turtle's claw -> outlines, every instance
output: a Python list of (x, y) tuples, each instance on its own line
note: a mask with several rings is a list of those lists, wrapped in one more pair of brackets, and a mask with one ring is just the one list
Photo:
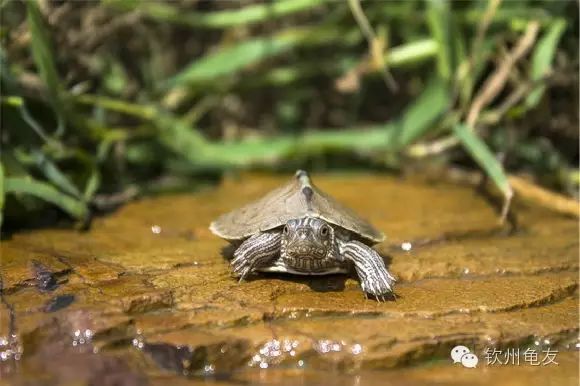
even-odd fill
[(385, 295), (388, 299), (392, 292), (395, 283), (395, 279), (387, 269), (381, 256), (374, 250), (368, 246), (360, 242), (355, 240), (347, 242), (341, 242), (339, 239), (339, 249), (341, 254), (347, 259), (353, 262), (358, 275), (360, 279), (362, 289), (378, 301), (385, 301)]
[(238, 281), (238, 283), (241, 283), (249, 272), (251, 271), (251, 267), (248, 266), (241, 272), (240, 277)]
[(237, 256), (231, 263), (232, 269), (235, 274), (239, 275), (239, 282), (241, 282), (251, 270), (252, 266), (251, 267), (251, 262), (246, 259), (243, 258), (243, 256)]
[(395, 295), (392, 288), (392, 283), (382, 282), (378, 280), (361, 280), (361, 287), (364, 293), (366, 298), (369, 299), (369, 295), (377, 301), (382, 302), (386, 302), (390, 299), (396, 299)]

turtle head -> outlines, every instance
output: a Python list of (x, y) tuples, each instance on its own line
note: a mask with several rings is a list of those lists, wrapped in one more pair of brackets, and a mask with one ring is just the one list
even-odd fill
[(289, 220), (285, 225), (282, 232), (282, 249), (286, 258), (295, 259), (324, 259), (332, 253), (334, 246), (334, 230), (327, 222), (321, 219), (312, 217), (304, 217), (302, 218)]

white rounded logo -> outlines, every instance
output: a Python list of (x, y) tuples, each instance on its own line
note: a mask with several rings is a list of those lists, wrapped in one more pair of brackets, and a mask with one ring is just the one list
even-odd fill
[(475, 354), (471, 353), (466, 353), (468, 354), (464, 354), (461, 358), (461, 362), (464, 367), (470, 368), (474, 368), (476, 367), (478, 362), (478, 358)]
[(466, 354), (470, 353), (470, 350), (466, 347), (461, 345), (457, 345), (459, 346), (456, 346), (452, 349), (450, 354), (452, 359), (453, 359), (454, 363), (461, 363), (461, 357)]

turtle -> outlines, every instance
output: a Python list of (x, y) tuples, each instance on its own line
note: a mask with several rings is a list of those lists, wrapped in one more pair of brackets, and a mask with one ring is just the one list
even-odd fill
[(371, 246), (384, 240), (385, 236), (368, 222), (315, 186), (306, 171), (298, 170), (290, 182), (268, 193), (264, 197), (221, 216), (211, 223), (209, 229), (216, 235), (231, 242), (236, 248), (230, 263), (240, 282), (249, 274), (255, 272), (281, 272), (302, 275), (320, 275), (349, 272), (353, 265), (365, 294), (371, 294), (375, 299), (384, 301), (385, 297), (394, 296), (393, 290), (396, 279), (389, 273), (382, 258)]

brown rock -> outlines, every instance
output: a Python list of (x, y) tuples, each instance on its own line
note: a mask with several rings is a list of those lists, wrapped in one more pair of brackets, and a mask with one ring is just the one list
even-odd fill
[[(216, 384), (247, 382), (254, 384), (418, 384), (426, 381), (441, 384), (577, 384), (578, 354), (574, 351), (578, 332), (578, 222), (539, 209), (515, 205), (520, 227), (511, 233), (497, 226), (497, 214), (490, 203), (469, 188), (440, 183), (434, 184), (375, 176), (322, 176), (315, 178), (320, 187), (360, 213), (386, 233), (388, 240), (378, 246), (391, 270), (399, 279), (396, 301), (378, 303), (363, 297), (354, 275), (308, 277), (261, 274), (239, 285), (228, 267), (226, 243), (207, 232), (208, 223), (219, 214), (258, 197), (287, 178), (249, 176), (243, 181), (228, 181), (216, 191), (147, 199), (128, 205), (109, 217), (96, 219), (90, 231), (44, 230), (18, 234), (2, 244), (2, 302), (0, 306), (0, 354), (9, 355), (0, 365), (0, 371), (9, 384), (39, 383), (76, 384), (130, 382), (201, 384), (206, 377), (217, 377)], [(485, 349), (558, 349), (559, 366), (500, 366), (485, 363)], [(468, 369), (449, 360), (450, 349), (459, 344), (466, 345), (481, 358), (477, 369)], [(72, 343), (88, 330), (81, 352)], [(15, 362), (14, 355), (21, 352), (21, 358)]]

